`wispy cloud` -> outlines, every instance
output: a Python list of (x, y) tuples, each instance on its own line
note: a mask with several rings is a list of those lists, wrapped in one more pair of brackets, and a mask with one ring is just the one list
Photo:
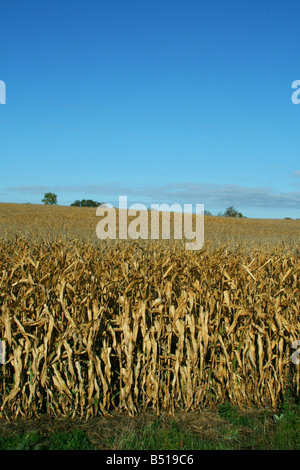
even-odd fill
[(293, 185), (293, 186), (300, 187), (300, 171), (294, 171), (295, 182), (294, 180)]
[[(170, 183), (163, 185), (147, 185), (136, 187), (117, 183), (94, 185), (84, 185), (46, 186), (19, 186), (6, 188), (8, 191), (20, 194), (38, 194), (42, 195), (46, 192), (54, 192), (59, 195), (71, 193), (84, 195), (102, 201), (111, 202), (109, 199), (117, 200), (119, 196), (124, 195), (135, 202), (150, 203), (160, 203), (165, 202), (170, 204), (176, 202), (182, 204), (186, 203), (195, 204), (204, 204), (208, 206), (217, 208), (231, 206), (249, 208), (286, 208), (295, 209), (300, 207), (300, 191), (280, 192), (268, 187), (248, 187), (240, 185), (230, 184), (225, 185), (204, 183), (190, 183)], [(295, 172), (296, 176), (300, 176), (300, 172)]]
[(12, 192), (16, 192), (20, 194), (44, 194), (45, 192), (68, 193), (85, 192), (90, 194), (94, 194), (95, 192), (116, 193), (120, 187), (121, 186), (117, 183), (113, 184), (97, 185), (70, 185), (58, 186), (60, 185), (52, 186), (24, 185), (22, 186), (9, 187), (5, 190)]
[(286, 192), (277, 192), (267, 187), (257, 187), (253, 188), (237, 185), (199, 184), (187, 184), (171, 184), (158, 188), (157, 192), (153, 191), (153, 195), (161, 199), (175, 201), (180, 201), (188, 203), (202, 203), (214, 207), (219, 207), (232, 205), (240, 207), (280, 208), (300, 208), (300, 191)]

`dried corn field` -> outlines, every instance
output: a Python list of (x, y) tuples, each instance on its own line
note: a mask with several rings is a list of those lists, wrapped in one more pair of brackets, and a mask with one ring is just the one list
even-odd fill
[(299, 367), (291, 362), (291, 344), (300, 338), (299, 316), (300, 296), (300, 258), (294, 245), (286, 250), (274, 247), (252, 249), (250, 254), (245, 250), (207, 244), (200, 252), (186, 252), (180, 242), (135, 242), (93, 243), (84, 239), (44, 240), (20, 236), (2, 238), (0, 245), (0, 337), (6, 341), (6, 365), (0, 365), (0, 416), (37, 415), (43, 413), (86, 418), (116, 410), (135, 415), (148, 408), (157, 411), (194, 410), (200, 407), (221, 403), (228, 398), (240, 407), (256, 405), (276, 407), (289, 383), (300, 394)]

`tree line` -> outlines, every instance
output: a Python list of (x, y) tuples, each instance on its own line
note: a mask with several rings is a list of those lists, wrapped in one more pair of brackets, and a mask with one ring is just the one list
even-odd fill
[[(84, 199), (82, 200), (77, 200), (73, 202), (70, 206), (83, 207), (97, 207), (104, 203), (95, 201), (88, 199), (89, 200)], [(244, 218), (243, 214), (236, 209), (232, 206), (230, 206), (223, 212), (225, 213), (219, 213), (218, 216), (225, 217), (227, 217)], [(43, 197), (42, 202), (45, 204), (52, 205), (56, 205), (57, 203), (57, 195), (53, 193), (49, 192), (44, 194), (44, 199)], [(206, 215), (212, 215), (211, 211), (205, 210), (204, 213)]]

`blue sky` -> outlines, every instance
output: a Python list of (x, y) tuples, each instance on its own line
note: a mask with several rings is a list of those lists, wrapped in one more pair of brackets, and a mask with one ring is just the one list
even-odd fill
[(60, 205), (69, 205), (77, 199), (90, 199), (117, 204), (119, 195), (128, 195), (128, 203), (199, 203), (216, 215), (232, 205), (249, 217), (281, 218), (285, 217), (300, 218), (300, 106), (292, 103), (292, 82), (300, 79), (300, 0), (275, 1), (128, 0), (54, 0), (50, 2), (29, 0), (1, 2), (0, 57), (0, 79), (6, 83), (6, 105), (0, 105), (0, 202), (40, 203), (45, 192), (56, 192)]

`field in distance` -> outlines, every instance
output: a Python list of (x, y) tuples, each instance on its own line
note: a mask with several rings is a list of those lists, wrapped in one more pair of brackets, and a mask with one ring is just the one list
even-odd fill
[[(96, 227), (101, 218), (96, 215), (96, 208), (75, 207), (32, 204), (20, 204), (0, 203), (0, 239), (8, 240), (18, 236), (25, 239), (41, 241), (60, 241), (76, 239), (92, 243), (101, 243), (96, 234)], [(204, 233), (205, 247), (218, 248), (224, 244), (233, 249), (242, 249), (250, 252), (259, 248), (265, 249), (274, 247), (294, 252), (298, 250), (299, 240), (300, 220), (282, 219), (263, 219), (229, 218), (213, 216), (205, 216)], [(171, 238), (173, 233), (173, 216), (171, 212)], [(118, 225), (118, 209), (117, 211), (117, 227)], [(150, 226), (150, 214), (149, 216), (149, 228)]]

